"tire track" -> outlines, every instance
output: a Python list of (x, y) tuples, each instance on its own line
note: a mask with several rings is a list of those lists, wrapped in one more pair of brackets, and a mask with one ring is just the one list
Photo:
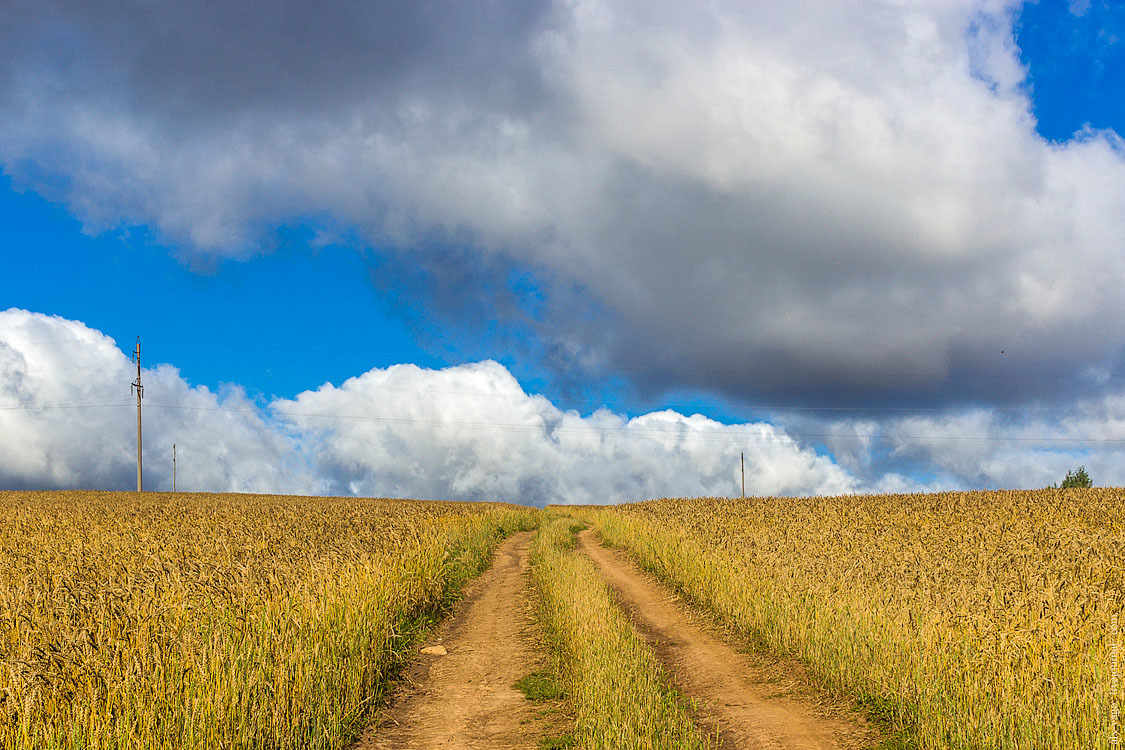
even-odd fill
[(760, 666), (708, 631), (701, 623), (701, 618), (679, 604), (676, 597), (620, 553), (600, 546), (590, 530), (579, 533), (580, 549), (594, 561), (610, 586), (665, 665), (678, 688), (699, 705), (697, 721), (718, 734), (724, 748), (755, 750), (854, 750), (876, 746), (878, 734), (861, 716), (843, 714), (839, 708), (828, 709), (790, 694), (801, 692), (799, 683), (790, 676), (779, 680), (779, 669)]
[(530, 532), (515, 534), (499, 546), (492, 567), (469, 585), (454, 617), (443, 626), (428, 643), (444, 646), (446, 655), (421, 655), (404, 686), (397, 692), (391, 709), (383, 713), (379, 722), (362, 737), (352, 750), (401, 750), (407, 748), (495, 748), (505, 750), (532, 750), (551, 725), (550, 712), (528, 701), (512, 684), (543, 665), (531, 631), (533, 626), (526, 591)]

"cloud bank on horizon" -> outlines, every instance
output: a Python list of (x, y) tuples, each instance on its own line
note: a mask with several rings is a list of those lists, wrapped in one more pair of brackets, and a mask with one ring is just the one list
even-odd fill
[[(859, 421), (816, 423), (815, 430), (830, 430), (833, 455), (818, 454), (806, 439), (765, 422), (730, 424), (664, 410), (627, 418), (603, 408), (587, 416), (558, 408), (542, 396), (528, 394), (502, 365), (489, 361), (431, 371), (407, 364), (372, 370), (344, 381), (259, 405), (234, 384), (218, 392), (189, 384), (172, 365), (144, 368), (146, 490), (171, 489), (171, 444), (178, 447), (178, 488), (183, 491), (232, 491), (493, 500), (530, 504), (622, 502), (661, 496), (733, 496), (740, 493), (739, 451), (745, 451), (747, 494), (768, 496), (935, 490), (964, 486), (1044, 486), (1083, 459), (1099, 484), (1125, 484), (1125, 439), (1086, 456), (1086, 435), (1125, 434), (1125, 396), (1088, 403), (1071, 419), (1049, 424), (1032, 419), (1007, 425), (986, 412), (972, 411), (930, 419), (910, 417), (882, 425)], [(0, 312), (0, 488), (135, 488), (135, 406), (124, 386), (134, 378), (131, 360), (109, 337), (76, 321), (15, 309)], [(924, 461), (935, 476), (924, 482), (894, 471), (885, 454)], [(73, 349), (81, 348), (84, 367), (73, 368)]]
[[(747, 491), (759, 494), (833, 494), (851, 491), (858, 485), (844, 470), (767, 423), (728, 425), (667, 410), (628, 419), (604, 409), (585, 417), (559, 409), (542, 396), (528, 395), (502, 365), (488, 361), (431, 371), (407, 364), (371, 370), (336, 386), (331, 384), (259, 406), (235, 385), (218, 393), (186, 383), (174, 366), (164, 365), (143, 369), (146, 489), (171, 489), (171, 444), (178, 445), (177, 487), (185, 491), (240, 491), (507, 501), (527, 504), (616, 502), (669, 495), (731, 495), (739, 492), (738, 450), (747, 451)], [(0, 312), (0, 488), (135, 487), (135, 408), (123, 386), (133, 378), (132, 362), (111, 339), (77, 321), (14, 309)], [(71, 368), (73, 348), (81, 348), (87, 367)]]

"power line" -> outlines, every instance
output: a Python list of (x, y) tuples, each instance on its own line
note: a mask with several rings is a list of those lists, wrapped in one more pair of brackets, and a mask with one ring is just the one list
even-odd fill
[[(693, 439), (716, 440), (723, 442), (784, 442), (787, 438), (825, 440), (868, 440), (886, 442), (898, 440), (923, 441), (1013, 442), (1035, 444), (1065, 443), (1070, 444), (1125, 444), (1125, 438), (986, 436), (978, 435), (919, 435), (798, 432), (781, 429), (778, 435), (766, 438), (729, 434), (732, 429), (760, 426), (776, 429), (776, 425), (766, 422), (725, 425), (718, 429), (706, 430), (694, 429), (680, 422), (669, 428), (641, 427), (633, 425), (611, 426), (580, 426), (529, 424), (435, 420), (338, 413), (316, 413), (285, 411), (273, 409), (245, 409), (217, 406), (213, 407), (148, 402), (151, 408), (219, 412), (260, 416), (267, 415), (294, 418), (354, 420), (426, 427), (445, 427), (529, 433), (599, 434), (616, 433), (640, 437), (687, 436)], [(119, 401), (110, 403), (83, 403), (79, 402), (29, 405), (0, 405), (0, 411), (33, 411), (55, 409), (100, 408), (120, 408), (129, 404)]]
[[(748, 427), (776, 428), (770, 423), (751, 423), (743, 425), (727, 425), (720, 429), (701, 430), (692, 428), (681, 422), (670, 428), (640, 427), (633, 425), (609, 426), (569, 426), (563, 425), (500, 423), (435, 420), (367, 415), (313, 413), (267, 410), (272, 415), (295, 418), (330, 419), (367, 421), (412, 426), (464, 428), (538, 434), (543, 431), (549, 434), (566, 433), (599, 435), (606, 433), (617, 433), (641, 437), (682, 436), (704, 439), (718, 439), (722, 442), (792, 442), (792, 438), (813, 439), (911, 440), (918, 441), (966, 441), (1044, 443), (1084, 443), (1125, 444), (1125, 438), (1048, 437), (896, 435), (867, 435), (840, 433), (784, 432), (766, 437), (756, 437), (730, 434), (730, 430)], [(261, 410), (151, 403), (149, 407), (158, 408), (203, 411), (212, 411), (261, 415)]]
[[(1026, 372), (1004, 373), (954, 373), (943, 371), (879, 371), (857, 370), (826, 371), (768, 368), (751, 369), (745, 368), (706, 368), (694, 367), (613, 365), (613, 371), (631, 372), (733, 375), (787, 377), (884, 378), (963, 380), (986, 379), (1038, 379), (1097, 380), (1125, 378), (1125, 373), (1032, 373)], [(272, 351), (279, 351), (322, 356), (359, 356), (372, 357), (394, 355), (369, 349), (353, 350), (300, 347), (255, 343), (207, 340), (189, 338), (149, 335), (148, 339), (173, 343)], [(29, 342), (29, 346), (67, 343), (93, 344), (102, 342), (78, 340), (62, 340), (58, 341)], [(508, 359), (509, 365), (521, 367), (539, 367), (540, 363), (531, 363)]]
[(96, 369), (100, 370), (115, 369), (119, 369), (119, 365), (89, 365), (85, 366), (76, 366), (56, 368), (31, 370), (24, 370), (18, 374), (36, 374), (54, 372), (80, 370), (87, 370)]
[[(695, 439), (720, 439), (725, 442), (752, 439), (747, 436), (730, 435), (729, 431), (739, 425), (725, 425), (719, 430), (701, 430), (688, 428), (680, 423), (671, 428), (590, 426), (541, 425), (400, 418), (350, 414), (318, 414), (275, 410), (254, 410), (225, 407), (200, 407), (177, 404), (149, 404), (160, 408), (198, 410), (260, 415), (264, 413), (293, 418), (363, 420), (393, 424), (527, 432), (604, 434), (614, 432), (642, 437), (679, 436), (687, 435)], [(992, 442), (1125, 444), (1125, 438), (974, 436), (954, 435), (868, 435), (785, 431), (780, 435), (756, 440), (776, 443), (790, 438), (829, 440), (987, 441)], [(554, 405), (554, 401), (611, 404), (657, 405), (665, 409), (698, 408), (699, 404), (631, 400), (609, 401), (594, 399), (561, 398), (553, 400), (541, 395), (470, 392), (399, 386), (354, 383), (349, 387), (434, 394), (526, 400), (535, 397), (544, 398)], [(756, 404), (752, 405), (709, 405), (730, 411), (757, 411), (906, 412), (966, 412), (974, 409), (958, 407), (842, 407)], [(86, 408), (113, 408), (121, 405), (118, 401), (102, 402), (63, 401), (51, 403), (31, 404), (22, 403), (0, 404), (0, 411)], [(142, 485), (141, 402), (143, 392), (138, 335), (133, 357), (138, 372), (131, 388), (137, 395), (138, 439), (138, 490)], [(220, 345), (295, 351), (311, 351), (291, 348), (219, 342), (197, 342)], [(91, 344), (104, 342), (77, 340), (30, 342), (34, 345), (61, 344)], [(982, 407), (989, 411), (1028, 411), (1038, 407)], [(89, 365), (27, 372), (48, 372), (75, 369), (99, 369), (104, 366)]]
[[(1049, 409), (1048, 405), (968, 407), (888, 407), (866, 406), (815, 406), (764, 404), (722, 404), (687, 401), (670, 401), (627, 399), (609, 399), (566, 397), (549, 397), (543, 394), (531, 393), (508, 394), (460, 391), (399, 386), (351, 384), (346, 388), (338, 385), (334, 390), (345, 391), (354, 388), (425, 394), (453, 395), (465, 397), (499, 398), (514, 401), (542, 398), (553, 404), (565, 403), (572, 404), (597, 405), (595, 409), (612, 406), (620, 407), (635, 406), (656, 407), (660, 410), (671, 409), (683, 411), (692, 409), (713, 408), (736, 413), (764, 413), (784, 411), (830, 412), (855, 413), (865, 412), (882, 413), (962, 413), (976, 409), (985, 409), (989, 411), (1020, 412)], [(14, 402), (0, 405), (0, 410), (49, 408), (50, 404), (27, 405)], [(311, 394), (317, 391), (304, 391)]]
[(108, 343), (103, 340), (71, 339), (58, 340), (31, 342), (21, 342), (21, 345), (34, 346), (38, 346), (64, 344), (72, 344), (95, 345)]
[[(456, 391), (438, 389), (352, 383), (348, 385), (334, 386), (336, 391), (345, 391), (354, 388), (476, 397), (502, 398), (516, 400), (542, 397), (552, 403), (574, 403), (624, 406), (629, 405), (654, 406), (670, 409), (696, 409), (702, 407), (709, 407), (732, 411), (759, 412), (786, 411), (876, 412), (967, 412), (973, 407), (888, 407), (866, 406), (814, 406), (759, 404), (715, 404), (687, 401), (676, 402), (653, 400), (580, 398), (574, 397), (548, 397), (542, 394), (510, 394)], [(1045, 405), (1009, 407), (994, 406), (982, 407), (992, 411), (1025, 411), (1050, 408)]]
[(17, 403), (0, 405), (0, 411), (31, 411), (55, 409), (86, 408), (116, 408), (129, 405), (132, 402), (114, 401), (112, 402), (60, 402), (36, 404), (23, 404)]

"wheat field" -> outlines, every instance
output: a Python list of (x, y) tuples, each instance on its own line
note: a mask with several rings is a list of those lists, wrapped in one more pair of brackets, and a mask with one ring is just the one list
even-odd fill
[(484, 569), (504, 535), (545, 524), (533, 547), (532, 569), (541, 620), (575, 704), (576, 736), (584, 746), (611, 747), (619, 735), (639, 746), (705, 746), (665, 684), (658, 666), (617, 610), (590, 562), (569, 547), (576, 517), (719, 620), (737, 642), (798, 657), (826, 690), (857, 699), (901, 740), (896, 747), (1111, 750), (1115, 708), (1123, 705), (1118, 631), (1125, 572), (1125, 503), (1119, 489), (1074, 489), (815, 498), (671, 499), (616, 506), (537, 511), (509, 505), (285, 496), (80, 492), (0, 492), (0, 748), (344, 748), (364, 725), (424, 626), (442, 613), (464, 582)]
[(417, 629), (438, 613), (462, 583), (488, 565), (494, 546), (507, 532), (536, 525), (534, 512), (510, 505), (285, 496), (85, 492), (0, 492), (0, 723), (0, 748), (341, 748), (364, 726)]
[(1111, 748), (1115, 706), (1125, 705), (1125, 693), (1115, 675), (1122, 586), (1125, 581), (1125, 506), (1120, 489), (1073, 489), (806, 498), (669, 499), (608, 508), (587, 508), (572, 512), (589, 522), (605, 541), (627, 549), (636, 559), (749, 642), (801, 658), (826, 688), (860, 698), (868, 711), (885, 719), (906, 745), (924, 748), (971, 748), (1085, 750)]

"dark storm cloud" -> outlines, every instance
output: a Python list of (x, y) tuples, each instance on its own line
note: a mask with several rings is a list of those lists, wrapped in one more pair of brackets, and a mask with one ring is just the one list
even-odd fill
[[(1125, 150), (1115, 133), (1090, 131), (1065, 144), (1048, 144), (1036, 134), (1011, 25), (1015, 4), (988, 0), (922, 4), (819, 3), (678, 5), (587, 0), (551, 3), (8, 4), (4, 9), (0, 160), (15, 179), (69, 205), (93, 231), (141, 222), (194, 255), (248, 256), (268, 246), (269, 227), (313, 216), (387, 250), (377, 277), (414, 314), (443, 323), (508, 327), (568, 373), (629, 376), (649, 393), (689, 386), (735, 397), (823, 404), (988, 405), (1091, 398), (1115, 390), (1125, 342), (1121, 199), (1125, 192)], [(510, 288), (510, 278), (527, 270), (539, 280), (533, 293)]]
[(182, 116), (191, 124), (236, 113), (257, 111), (320, 118), (346, 117), (355, 104), (390, 106), (415, 91), (444, 91), (456, 99), (467, 94), (476, 105), (520, 109), (534, 99), (540, 86), (525, 44), (547, 7), (543, 2), (498, 2), (464, 3), (442, 0), (373, 3), (345, 0), (311, 3), (294, 0), (264, 3), (243, 0), (192, 2), (44, 2), (9, 4), (0, 27), (0, 44), (17, 52), (6, 71), (43, 71), (66, 86), (68, 96), (108, 98), (169, 120)]

